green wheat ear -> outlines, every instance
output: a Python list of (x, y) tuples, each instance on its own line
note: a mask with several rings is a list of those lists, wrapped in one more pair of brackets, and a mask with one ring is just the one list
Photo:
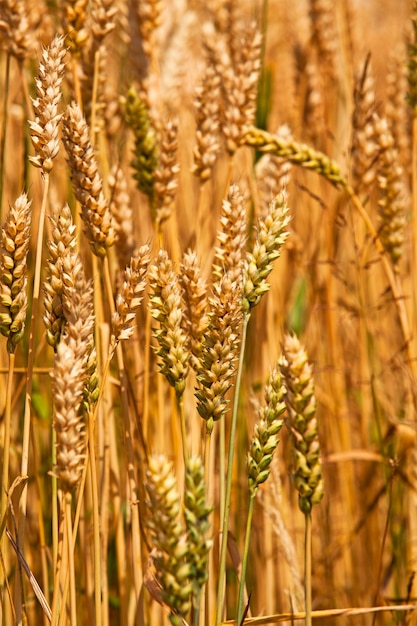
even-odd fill
[(286, 335), (283, 344), (283, 353), (280, 364), (280, 369), (285, 381), (286, 392), (285, 399), (288, 411), (288, 424), (293, 440), (294, 481), (299, 495), (299, 506), (302, 512), (306, 514), (310, 513), (313, 505), (319, 503), (323, 496), (323, 485), (322, 468), (316, 414), (316, 402), (312, 369), (308, 361), (306, 352), (295, 335)]
[(270, 473), (270, 466), (276, 449), (279, 442), (278, 434), (282, 427), (284, 421), (281, 417), (286, 409), (284, 398), (285, 394), (285, 388), (282, 383), (282, 376), (277, 365), (271, 372), (265, 388), (265, 405), (259, 408), (258, 415), (260, 420), (255, 424), (254, 432), (250, 446), (248, 456), (248, 477), (249, 487), (251, 494), (255, 495), (258, 489), (259, 485), (266, 481)]
[(141, 100), (135, 89), (131, 87), (128, 92), (125, 102), (125, 120), (127, 124), (133, 131), (135, 140), (134, 155), (131, 163), (138, 189), (148, 197), (151, 205), (153, 205), (154, 197), (155, 172), (158, 163), (157, 144), (157, 136), (155, 130), (152, 125), (147, 107), (144, 101)]

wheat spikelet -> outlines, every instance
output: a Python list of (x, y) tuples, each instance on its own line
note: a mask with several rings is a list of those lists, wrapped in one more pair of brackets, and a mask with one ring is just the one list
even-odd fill
[(317, 64), (308, 60), (303, 71), (306, 82), (306, 91), (304, 109), (304, 124), (306, 128), (308, 138), (316, 145), (320, 145), (326, 132), (325, 117), (325, 89), (323, 85), (323, 78), (320, 72)]
[(302, 512), (306, 514), (310, 513), (313, 505), (319, 503), (323, 496), (323, 483), (316, 414), (316, 403), (312, 368), (308, 362), (306, 352), (295, 335), (285, 335), (283, 343), (283, 351), (280, 363), (280, 367), (286, 389), (285, 400), (288, 411), (288, 424), (293, 440), (293, 457), (295, 485), (299, 494), (299, 505)]
[(84, 224), (84, 231), (91, 245), (93, 253), (102, 258), (107, 254), (107, 250), (114, 242), (115, 235), (112, 225), (111, 213), (103, 192), (103, 184), (98, 172), (98, 168), (90, 138), (87, 124), (78, 105), (74, 104), (67, 108), (64, 119), (63, 138), (68, 157), (74, 191), (75, 196), (81, 205), (81, 214)]
[(150, 260), (150, 249), (148, 245), (143, 245), (131, 259), (130, 263), (126, 268), (123, 276), (124, 280), (121, 289), (116, 298), (116, 309), (112, 319), (112, 332), (114, 338), (112, 342), (115, 344), (122, 340), (128, 339), (134, 333), (134, 322), (137, 311), (143, 299), (144, 292), (146, 285), (146, 276), (148, 267)]
[(222, 81), (224, 104), (224, 115), (222, 123), (222, 131), (224, 135), (228, 152), (233, 155), (238, 147), (244, 143), (246, 134), (250, 126), (254, 123), (255, 117), (257, 91), (260, 67), (261, 36), (254, 22), (241, 34), (241, 39), (238, 44), (239, 58), (235, 63), (223, 67)]
[(335, 185), (346, 185), (346, 180), (341, 174), (338, 164), (321, 152), (315, 150), (309, 146), (292, 141), (284, 140), (267, 132), (251, 126), (247, 131), (242, 139), (242, 143), (256, 148), (262, 152), (270, 153), (285, 158), (292, 163), (299, 165), (305, 168), (316, 172)]
[(363, 187), (367, 187), (375, 180), (375, 165), (377, 157), (378, 147), (375, 138), (375, 124), (377, 120), (374, 86), (374, 80), (370, 68), (368, 58), (365, 62), (360, 78), (356, 82), (354, 96), (354, 110), (352, 116), (352, 145), (351, 149), (353, 182), (357, 190)]
[(336, 17), (334, 3), (330, 0), (310, 0), (310, 13), (312, 29), (312, 40), (316, 45), (318, 53), (318, 58), (322, 71), (325, 72), (330, 79), (336, 78), (336, 69), (335, 62), (337, 47)]
[(29, 246), (31, 215), (30, 209), (31, 203), (23, 192), (10, 208), (1, 232), (0, 267), (0, 301), (3, 311), (0, 315), (0, 333), (7, 337), (7, 348), (9, 353), (13, 353), (17, 344), (22, 338), (24, 330), (27, 306), (27, 296), (26, 292), (27, 280), (27, 257)]
[(78, 275), (79, 258), (76, 252), (76, 240), (75, 227), (69, 207), (65, 205), (60, 212), (56, 211), (50, 216), (51, 228), (51, 237), (47, 244), (49, 252), (48, 265), (48, 270), (44, 286), (45, 295), (44, 300), (44, 322), (46, 329), (46, 338), (48, 343), (55, 348), (58, 345), (65, 321), (64, 307), (63, 303), (64, 293), (71, 279), (74, 284), (74, 275)]
[(156, 578), (162, 590), (162, 600), (171, 610), (170, 619), (174, 626), (181, 626), (191, 606), (192, 583), (190, 581), (191, 573), (190, 550), (183, 522), (180, 517), (181, 504), (171, 465), (163, 455), (149, 458), (149, 468), (146, 475), (146, 490), (148, 495), (147, 504), (150, 512), (147, 523), (154, 548), (151, 553), (150, 557), (156, 569)]
[(138, 189), (148, 197), (152, 207), (154, 199), (154, 174), (158, 163), (157, 142), (157, 138), (156, 133), (151, 123), (148, 109), (144, 101), (140, 98), (132, 86), (128, 92), (125, 103), (125, 117), (127, 125), (132, 129), (135, 139), (134, 157), (131, 163), (131, 165), (134, 170), (134, 177), (137, 182)]
[(207, 304), (207, 286), (205, 281), (201, 275), (201, 271), (198, 262), (196, 252), (189, 250), (184, 254), (180, 268), (179, 280), (183, 290), (182, 294), (183, 306), (183, 324), (186, 336), (189, 338), (190, 360), (190, 364), (196, 371), (202, 352), (202, 343), (204, 335), (206, 331), (208, 321), (206, 312)]
[(410, 110), (406, 101), (408, 85), (405, 52), (402, 46), (393, 50), (390, 56), (387, 71), (387, 99), (385, 107), (385, 114), (389, 123), (399, 155), (402, 166), (406, 168), (410, 161), (410, 135), (409, 131), (410, 121)]
[(89, 34), (87, 26), (87, 12), (88, 0), (64, 0), (61, 4), (62, 18), (64, 33), (66, 37), (66, 40), (72, 52), (77, 54), (87, 42), (89, 38)]
[(53, 383), (54, 404), (55, 408), (54, 419), (54, 426), (56, 434), (56, 465), (53, 471), (61, 481), (64, 490), (72, 491), (77, 485), (80, 479), (85, 459), (85, 440), (84, 425), (80, 415), (80, 409), (83, 396), (85, 373), (85, 359), (74, 351), (74, 342), (68, 342), (65, 333), (57, 347), (54, 364)]
[(251, 494), (255, 494), (260, 484), (266, 481), (270, 473), (270, 466), (277, 446), (279, 442), (278, 434), (282, 427), (284, 420), (280, 418), (284, 412), (286, 407), (284, 399), (285, 392), (280, 371), (278, 365), (270, 373), (265, 389), (265, 406), (259, 408), (258, 413), (259, 421), (256, 423), (247, 459), (248, 469), (248, 477), (249, 487)]
[(177, 132), (177, 123), (171, 120), (166, 123), (162, 128), (160, 133), (158, 166), (154, 173), (154, 201), (152, 205), (152, 214), (157, 228), (168, 219), (171, 214), (178, 186), (178, 177), (180, 169), (177, 154), (178, 149)]
[(178, 278), (174, 270), (173, 265), (165, 250), (160, 250), (155, 264), (149, 268), (149, 279), (151, 290), (149, 298), (150, 302), (150, 310), (152, 317), (159, 322), (159, 328), (154, 332), (159, 346), (156, 351), (160, 359), (160, 372), (165, 375), (170, 385), (174, 387), (178, 397), (184, 392), (186, 380), (189, 369), (188, 365), (189, 357), (188, 340), (183, 328), (182, 296)]
[(65, 66), (63, 61), (66, 53), (64, 46), (64, 37), (56, 36), (49, 47), (44, 49), (41, 61), (39, 65), (39, 76), (36, 80), (36, 86), (37, 98), (32, 100), (36, 120), (29, 122), (31, 137), (36, 153), (36, 157), (28, 157), (32, 164), (46, 172), (50, 172), (53, 166), (53, 159), (57, 156), (59, 149), (58, 129), (62, 114), (58, 114), (58, 106), (61, 99), (61, 86), (63, 79)]
[(233, 282), (227, 273), (213, 284), (212, 294), (209, 300), (210, 308), (208, 314), (208, 323), (202, 344), (201, 358), (197, 368), (197, 374), (198, 388), (195, 393), (197, 400), (197, 409), (200, 415), (206, 422), (207, 433), (212, 433), (214, 422), (222, 418), (228, 407), (227, 392), (230, 388), (235, 371), (235, 365), (239, 342), (239, 331), (242, 319), (242, 294), (241, 281)]
[(196, 95), (194, 105), (196, 113), (197, 130), (196, 131), (196, 144), (193, 150), (194, 163), (192, 169), (193, 173), (198, 176), (203, 181), (209, 179), (213, 168), (220, 150), (220, 146), (218, 136), (220, 125), (220, 98), (221, 94), (220, 83), (220, 77), (213, 66), (209, 64), (206, 68), (201, 83), (196, 90)]
[(55, 472), (66, 490), (73, 490), (80, 479), (85, 459), (85, 448), (86, 442), (82, 417), (82, 409), (87, 408), (98, 399), (98, 378), (96, 368), (96, 358), (94, 346), (94, 323), (92, 285), (85, 280), (83, 268), (79, 262), (65, 278), (65, 269), (63, 273), (64, 291), (63, 306), (66, 323), (64, 331), (57, 347), (54, 364), (53, 383), (54, 402), (55, 406), (54, 425), (56, 433), (56, 463)]
[(32, 54), (35, 48), (35, 44), (33, 27), (31, 23), (29, 6), (27, 2), (23, 0), (3, 0), (0, 5), (0, 30), (2, 37), (1, 47), (21, 62)]
[(412, 26), (413, 32), (411, 40), (408, 46), (408, 91), (407, 100), (415, 113), (417, 106), (417, 3), (413, 2), (412, 21)]
[(127, 182), (122, 169), (114, 165), (108, 178), (109, 193), (110, 199), (109, 207), (113, 218), (113, 225), (115, 233), (115, 248), (119, 263), (119, 268), (124, 268), (129, 262), (135, 250), (136, 244), (132, 230), (133, 214), (128, 191)]
[(108, 34), (114, 30), (115, 26), (114, 19), (117, 13), (117, 8), (114, 3), (114, 0), (93, 0), (91, 11), (92, 27), (91, 25), (92, 34), (97, 46), (101, 45), (102, 41)]
[(142, 46), (144, 51), (147, 56), (151, 55), (153, 46), (155, 45), (154, 36), (155, 38), (155, 31), (160, 23), (162, 7), (162, 3), (161, 0), (142, 0), (137, 7), (139, 22), (139, 27), (142, 40)]
[(256, 241), (252, 251), (247, 253), (243, 271), (243, 308), (245, 312), (249, 313), (255, 305), (259, 303), (262, 297), (269, 289), (269, 284), (265, 281), (273, 267), (273, 262), (280, 256), (282, 248), (289, 234), (287, 227), (290, 219), (286, 202), (286, 194), (282, 193), (270, 203), (268, 213), (259, 221)]
[(378, 203), (380, 222), (379, 236), (384, 247), (390, 256), (392, 262), (396, 267), (402, 255), (404, 240), (406, 198), (402, 167), (399, 163), (398, 151), (395, 146), (394, 138), (391, 133), (386, 119), (379, 119), (376, 128), (376, 135), (380, 149), (380, 157), (378, 161), (377, 178), (380, 195)]
[(215, 254), (212, 271), (215, 278), (220, 279), (224, 274), (228, 274), (229, 278), (232, 282), (241, 282), (242, 278), (242, 274), (243, 260), (245, 252), (247, 223), (246, 222), (246, 205), (244, 196), (241, 193), (238, 185), (232, 184), (229, 189), (227, 199), (223, 201), (220, 219), (220, 228), (217, 233), (215, 248)]
[[(261, 210), (261, 215), (265, 214), (272, 200), (282, 191), (288, 187), (291, 169), (291, 163), (272, 154), (264, 154), (256, 164), (255, 170), (259, 191)], [(276, 135), (287, 141), (292, 140), (292, 135), (288, 126), (284, 125), (279, 128)]]
[(206, 502), (206, 486), (204, 478), (204, 468), (200, 457), (191, 457), (187, 463), (185, 477), (184, 510), (184, 514), (190, 553), (191, 576), (193, 586), (194, 606), (197, 602), (202, 588), (208, 577), (208, 554), (212, 546), (212, 541), (206, 537), (210, 528), (209, 515), (211, 511)]

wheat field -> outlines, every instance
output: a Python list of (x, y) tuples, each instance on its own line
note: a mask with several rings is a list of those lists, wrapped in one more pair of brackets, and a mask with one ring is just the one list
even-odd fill
[(401, 0), (0, 0), (0, 469), (0, 625), (134, 626), (254, 624), (417, 625), (417, 4)]

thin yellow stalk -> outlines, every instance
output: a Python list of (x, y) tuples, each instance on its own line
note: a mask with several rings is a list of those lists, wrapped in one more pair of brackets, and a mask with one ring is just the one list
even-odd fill
[[(43, 194), (38, 224), (38, 233), (36, 250), (35, 267), (32, 300), (32, 310), (30, 324), (25, 397), (25, 405), (23, 423), (23, 434), (21, 464), (21, 475), (25, 477), (28, 473), (31, 417), (32, 388), (33, 382), (35, 331), (38, 318), (41, 277), (42, 256), (44, 227), (49, 188), (49, 173), (44, 172), (43, 176), (44, 180), (44, 185)], [(26, 524), (27, 496), (28, 487), (25, 484), (19, 503), (18, 531), (19, 545), (24, 545), (25, 528)], [(17, 584), (15, 599), (18, 612), (21, 605), (21, 589)], [(20, 620), (19, 614), (17, 619)]]
[[(136, 601), (138, 604), (143, 583), (141, 546), (140, 541), (141, 537), (139, 519), (139, 510), (138, 506), (139, 498), (139, 492), (137, 484), (135, 469), (135, 462), (132, 438), (131, 426), (131, 422), (129, 418), (129, 407), (127, 391), (127, 379), (124, 364), (122, 348), (119, 342), (116, 348), (116, 354), (119, 372), (121, 386), (120, 390), (121, 394), (123, 419), (125, 442), (127, 450), (128, 466), (128, 478), (130, 501), (132, 520), (132, 544), (134, 581)], [(106, 255), (103, 260), (103, 270), (106, 293), (112, 316), (115, 308), (113, 297), (108, 259)]]
[(228, 461), (226, 483), (226, 489), (224, 505), (224, 512), (222, 524), (221, 546), (219, 572), (218, 591), (216, 614), (216, 625), (220, 624), (222, 618), (226, 569), (227, 542), (231, 504), (232, 480), (235, 442), (237, 427), (237, 418), (239, 403), (240, 387), (243, 368), (244, 357), (248, 323), (250, 318), (250, 313), (246, 313), (243, 317), (240, 352), (236, 378), (230, 434), (228, 454)]
[(244, 594), (246, 581), (247, 562), (249, 553), (250, 539), (253, 515), (256, 491), (251, 492), (249, 504), (245, 538), (245, 542), (243, 555), (238, 598), (238, 616), (237, 623), (240, 624), (242, 619), (243, 613)]
[[(417, 115), (414, 113), (412, 123), (412, 148), (411, 163), (412, 207), (412, 266), (413, 276), (417, 276)], [(414, 288), (412, 291), (413, 305), (413, 326), (417, 328), (417, 292)], [(414, 341), (416, 341), (416, 337), (414, 337)]]
[(186, 467), (188, 462), (189, 454), (188, 446), (187, 441), (187, 436), (185, 415), (184, 404), (184, 398), (182, 393), (179, 397), (176, 393), (177, 406), (179, 417), (181, 432), (182, 443), (183, 453), (184, 467)]
[[(205, 624), (209, 623), (211, 604), (211, 600), (210, 585), (214, 579), (214, 559), (213, 550), (211, 550), (209, 556), (209, 574), (203, 589), (201, 604), (205, 610), (200, 612), (200, 624), (205, 616)], [(203, 425), (205, 432), (204, 461), (204, 477), (207, 493), (207, 499), (210, 504), (212, 503), (212, 498), (213, 486), (210, 481), (211, 471), (210, 473), (211, 449), (212, 433), (206, 428), (204, 423)], [(213, 510), (210, 515), (212, 521), (213, 519)], [(213, 528), (213, 523), (210, 524)]]
[(6, 142), (6, 135), (8, 120), (8, 102), (9, 94), (10, 72), (10, 67), (11, 57), (9, 53), (6, 54), (6, 64), (3, 94), (4, 94), (3, 103), (3, 120), (1, 137), (0, 156), (0, 223), (4, 222), (2, 209), (2, 205), (4, 184), (4, 178), (5, 170), (4, 166)]
[[(32, 459), (34, 467), (34, 474), (36, 482), (37, 494), (37, 507), (39, 534), (40, 554), (42, 573), (42, 583), (44, 598), (48, 605), (50, 604), (50, 595), (48, 569), (47, 548), (45, 528), (42, 507), (42, 489), (40, 476), (41, 476), (39, 465), (39, 448), (38, 443), (35, 437), (32, 437), (32, 442), (33, 452)], [(49, 624), (46, 613), (43, 615), (45, 626)]]
[(396, 277), (384, 248), (369, 216), (358, 197), (350, 185), (346, 184), (345, 189), (350, 199), (363, 220), (369, 232), (372, 237), (376, 248), (380, 256), (381, 260), (393, 297), (397, 311), (404, 340), (409, 365), (415, 379), (417, 372), (417, 364), (412, 354), (411, 335), (405, 301), (401, 286), (400, 280)]
[[(13, 386), (13, 373), (15, 358), (14, 352), (9, 354), (9, 369), (7, 381), (6, 400), (4, 418), (4, 436), (3, 459), (2, 482), (0, 516), (1, 521), (6, 516), (8, 503), (9, 475), (10, 449), (11, 415), (11, 406)], [(4, 590), (6, 575), (6, 568), (0, 567), (0, 576), (1, 591), (0, 600), (4, 607)], [(2, 534), (0, 543), (2, 556), (7, 566), (6, 547), (6, 535)]]
[(56, 626), (63, 623), (63, 619), (62, 615), (65, 615), (65, 611), (61, 610), (62, 606), (65, 605), (65, 600), (67, 592), (68, 584), (62, 584), (63, 571), (67, 562), (68, 549), (66, 545), (67, 541), (67, 534), (65, 526), (66, 520), (65, 510), (62, 510), (61, 517), (61, 524), (59, 536), (58, 553), (58, 557), (56, 562), (56, 566), (54, 570), (53, 591), (53, 598), (51, 610), (52, 613), (51, 626)]
[(74, 561), (74, 547), (73, 542), (71, 505), (72, 499), (71, 493), (67, 492), (64, 496), (65, 504), (66, 526), (67, 533), (68, 555), (69, 574), (70, 584), (70, 622), (71, 626), (77, 626), (76, 594), (75, 570)]
[(127, 552), (122, 511), (122, 496), (121, 492), (119, 462), (117, 457), (115, 421), (113, 418), (110, 425), (111, 430), (109, 439), (110, 443), (110, 464), (111, 472), (113, 477), (112, 482), (113, 487), (112, 491), (112, 495), (114, 515), (114, 522), (116, 546), (118, 585), (118, 596), (120, 600), (120, 624), (128, 624), (127, 613), (127, 586), (126, 582), (127, 560)]
[(311, 543), (312, 538), (311, 527), (311, 512), (309, 513), (305, 513), (305, 553), (304, 555), (305, 561), (305, 622), (306, 626), (311, 626), (312, 622), (312, 601), (311, 568), (312, 570), (311, 551), (312, 546)]
[(96, 626), (101, 626), (102, 621), (101, 600), (102, 587), (101, 574), (100, 528), (99, 504), (98, 487), (98, 483), (96, 463), (94, 423), (94, 416), (89, 412), (88, 419), (88, 426), (89, 464), (91, 475), (93, 513), (94, 552), (94, 579), (95, 587), (94, 591), (95, 595), (95, 612)]

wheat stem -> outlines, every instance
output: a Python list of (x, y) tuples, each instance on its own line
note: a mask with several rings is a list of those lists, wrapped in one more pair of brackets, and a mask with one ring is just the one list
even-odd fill
[(217, 626), (221, 623), (222, 619), (224, 588), (226, 569), (227, 541), (230, 515), (232, 486), (233, 465), (239, 403), (240, 388), (243, 369), (244, 357), (248, 323), (250, 318), (250, 312), (243, 315), (241, 341), (239, 359), (236, 377), (231, 424), (228, 454), (228, 461), (226, 481), (226, 488), (224, 506), (224, 512), (222, 524), (221, 547), (220, 556), (219, 575), (217, 605), (216, 614), (216, 624)]
[(311, 545), (312, 536), (311, 527), (311, 512), (305, 513), (305, 569), (305, 622), (306, 626), (311, 626), (312, 622), (312, 618), (311, 614), (312, 608), (312, 583), (311, 574), (312, 576)]
[[(14, 352), (9, 354), (9, 368), (7, 381), (6, 400), (4, 418), (4, 436), (2, 480), (1, 495), (0, 520), (6, 517), (8, 505), (9, 474), (10, 452), (11, 409), (11, 405), (13, 386), (13, 373), (15, 358)], [(3, 604), (4, 598), (6, 576), (6, 572), (5, 568), (1, 567), (0, 582), (1, 586), (0, 593), (0, 597)], [(6, 535), (2, 533), (0, 542), (1, 552), (6, 563), (7, 563), (6, 554)]]
[(91, 473), (92, 494), (93, 516), (94, 550), (94, 579), (95, 587), (94, 591), (95, 595), (95, 621), (96, 626), (101, 626), (102, 621), (101, 600), (101, 591), (102, 587), (101, 578), (101, 562), (100, 529), (99, 504), (98, 487), (98, 481), (96, 463), (95, 440), (94, 428), (95, 424), (94, 416), (89, 411), (88, 418), (88, 430), (89, 466)]
[[(34, 352), (35, 336), (35, 330), (38, 317), (41, 277), (42, 260), (43, 238), (46, 209), (48, 200), (49, 184), (49, 172), (43, 172), (44, 184), (42, 201), (39, 215), (34, 277), (32, 299), (32, 308), (30, 324), (25, 396), (25, 404), (23, 422), (23, 434), (21, 464), (21, 475), (24, 476), (28, 475), (31, 413), (33, 375), (35, 351)], [(25, 528), (26, 524), (27, 496), (28, 487), (25, 484), (19, 503), (19, 513), (18, 532), (19, 544), (24, 545)]]
[(251, 530), (256, 492), (251, 492), (249, 503), (248, 514), (246, 528), (244, 550), (242, 559), (242, 563), (239, 586), (237, 624), (241, 624), (243, 613), (244, 595), (246, 578), (247, 564), (249, 552)]
[(6, 58), (6, 63), (3, 94), (4, 94), (3, 103), (3, 120), (1, 137), (0, 156), (0, 222), (3, 223), (2, 202), (3, 197), (4, 181), (5, 170), (4, 165), (5, 159), (6, 137), (8, 118), (8, 101), (9, 95), (10, 73), (11, 54), (7, 53)]
[(65, 504), (66, 526), (67, 533), (68, 555), (69, 574), (70, 582), (70, 622), (71, 626), (77, 626), (76, 594), (75, 570), (74, 557), (74, 547), (71, 516), (71, 507), (72, 497), (70, 492), (66, 492), (64, 496)]

